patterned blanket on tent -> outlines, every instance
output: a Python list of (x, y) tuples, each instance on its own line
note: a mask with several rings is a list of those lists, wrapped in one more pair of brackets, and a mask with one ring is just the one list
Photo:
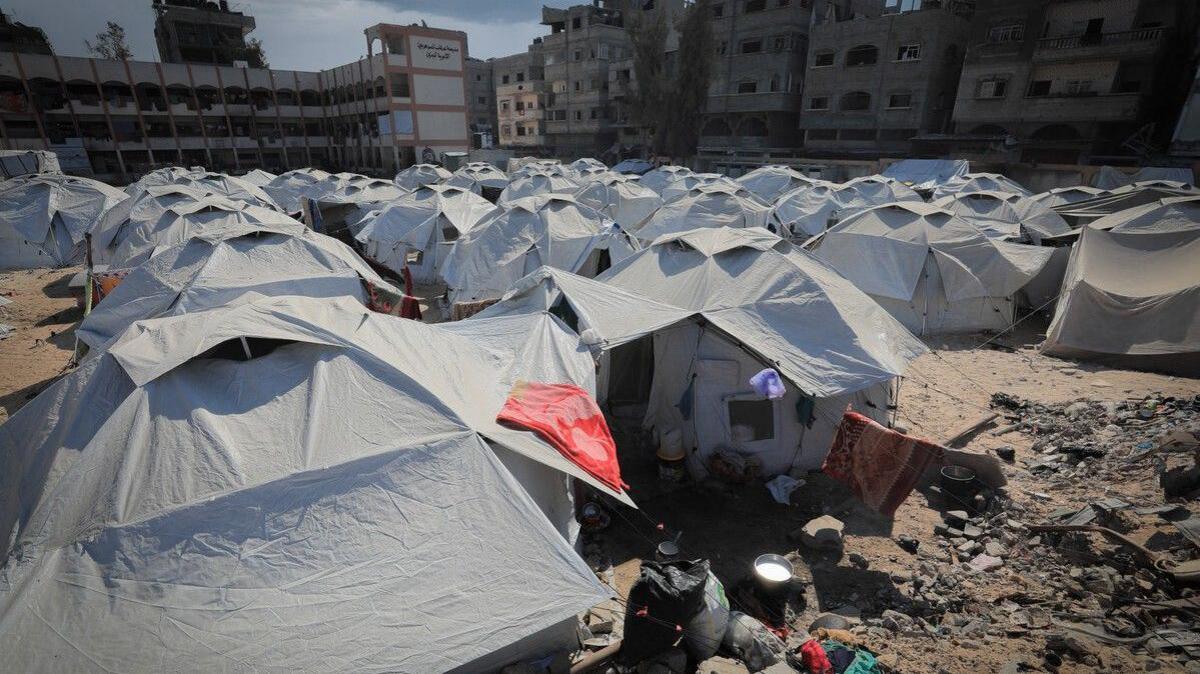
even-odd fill
[(822, 471), (850, 488), (857, 498), (877, 512), (890, 517), (912, 491), (929, 465), (943, 461), (944, 450), (940, 445), (891, 430), (858, 413), (846, 411), (840, 424), (832, 447), (822, 467)]

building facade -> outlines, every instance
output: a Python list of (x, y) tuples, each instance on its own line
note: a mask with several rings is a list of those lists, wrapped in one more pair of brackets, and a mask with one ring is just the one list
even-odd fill
[(919, 2), (912, 0), (826, 0), (815, 3), (809, 42), (802, 110), (798, 119), (806, 152), (813, 156), (829, 155), (902, 156), (910, 154), (915, 136), (949, 131), (973, 9), (971, 2)]
[(955, 102), (953, 133), (944, 138), (927, 138), (931, 149), (984, 160), (1059, 163), (1082, 163), (1126, 160), (1154, 152), (1151, 139), (1160, 110), (1156, 103), (1169, 95), (1162, 88), (1163, 76), (1174, 60), (1166, 57), (1181, 41), (1194, 41), (1193, 34), (1177, 31), (1186, 3), (1167, 0), (980, 0)]
[(82, 58), (13, 51), (0, 54), (0, 145), (7, 149), (44, 149), (83, 159), (75, 169), (114, 183), (127, 182), (156, 167), (168, 165), (203, 165), (220, 171), (241, 172), (256, 168), (278, 171), (307, 166), (388, 175), (427, 156), (469, 149), (464, 65), (468, 46), (465, 33), (420, 27), (379, 24), (366, 29), (368, 58), (320, 72)]
[(256, 26), (254, 18), (239, 11), (230, 10), (227, 0), (216, 2), (205, 0), (153, 0), (152, 6), (156, 14), (154, 32), (160, 59), (163, 63), (179, 63), (229, 65), (242, 61), (255, 65), (256, 55), (251, 52), (245, 38)]
[(468, 93), (468, 112), (471, 137), (471, 147), (475, 149), (488, 149), (496, 146), (497, 112), (497, 105), (495, 92), (493, 59), (483, 60), (468, 57), (466, 71), (466, 81)]
[(526, 155), (540, 155), (546, 153), (545, 118), (545, 85), (542, 47), (540, 37), (524, 53), (493, 59), (493, 81), (496, 92), (497, 124), (500, 147), (513, 150)]
[(716, 59), (699, 143), (700, 154), (717, 157), (748, 151), (758, 154), (772, 148), (789, 148), (798, 145), (798, 118), (812, 6), (810, 0), (712, 0), (710, 20), (715, 43)]

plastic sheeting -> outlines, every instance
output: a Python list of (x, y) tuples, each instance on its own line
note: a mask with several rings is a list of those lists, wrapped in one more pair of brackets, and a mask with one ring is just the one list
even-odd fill
[(589, 178), (574, 195), (578, 201), (603, 214), (628, 231), (632, 231), (662, 205), (663, 200), (656, 192), (622, 175), (610, 172)]
[(85, 236), (108, 210), (127, 199), (126, 193), (98, 181), (55, 173), (23, 175), (0, 182), (0, 270), (69, 265), (81, 262), (85, 259)]
[(448, 185), (467, 188), (473, 192), (479, 194), (483, 188), (502, 190), (508, 185), (508, 176), (500, 169), (486, 162), (471, 162), (456, 170), (447, 183)]
[(591, 276), (597, 273), (602, 253), (607, 251), (608, 259), (613, 262), (623, 259), (637, 249), (637, 242), (607, 218), (567, 195), (546, 194), (514, 201), (501, 213), (479, 224), (456, 242), (443, 267), (443, 274), (452, 302), (474, 301), (501, 297), (512, 283), (543, 265)]
[(1072, 204), (1105, 195), (1108, 191), (1097, 188), (1085, 186), (1073, 186), (1056, 188), (1035, 195), (1031, 198), (1045, 206), (1052, 208)]
[(643, 175), (654, 168), (653, 164), (648, 160), (633, 158), (623, 160), (612, 167), (612, 171), (623, 174)]
[[(999, 313), (1002, 321), (1012, 319), (1011, 297), (1035, 276), (1050, 261), (1051, 249), (1008, 243), (987, 236), (969, 221), (930, 204), (904, 203), (871, 208), (844, 220), (813, 241), (815, 254), (868, 294), (884, 302), (884, 306), (912, 330), (922, 332), (969, 330), (995, 327), (994, 314)], [(1007, 309), (991, 312), (987, 307), (989, 298), (1004, 299)], [(927, 319), (933, 313), (943, 318), (932, 322)]]
[(640, 184), (650, 188), (661, 194), (666, 187), (670, 184), (684, 176), (692, 174), (692, 170), (686, 167), (671, 165), (663, 165), (643, 173), (639, 180)]
[(1195, 196), (1163, 198), (1147, 204), (1122, 210), (1097, 219), (1087, 225), (1091, 228), (1121, 232), (1149, 232), (1188, 231), (1200, 228), (1200, 195)]
[(767, 204), (773, 203), (781, 196), (799, 187), (816, 184), (822, 181), (809, 177), (787, 166), (779, 165), (770, 165), (757, 168), (735, 179), (735, 181), (754, 195), (760, 201)]
[(97, 350), (124, 332), (135, 321), (248, 303), (263, 297), (283, 296), (322, 297), (351, 297), (364, 304), (368, 302), (363, 280), (400, 295), (401, 291), (382, 279), (347, 246), (338, 240), (306, 230), (294, 233), (278, 233), (251, 227), (211, 231), (169, 247), (129, 273), (84, 319), (76, 332), (80, 341)]
[(967, 173), (940, 184), (933, 189), (931, 199), (936, 200), (954, 194), (965, 192), (972, 192), (993, 191), (1008, 192), (1025, 196), (1032, 196), (1031, 192), (1014, 181), (1000, 174), (988, 173)]
[[(514, 434), (490, 421), (508, 393), (487, 351), (438, 327), (369, 313), (351, 301), (283, 299), (142, 323), (99, 358), (90, 359), (0, 426), (1, 524), (8, 562), (0, 573), (1, 656), (14, 671), (152, 671), (171, 661), (206, 670), (409, 671), (485, 670), (546, 652), (564, 620), (610, 596), (487, 444), (493, 434)], [(275, 338), (285, 343), (248, 361), (204, 352), (239, 336)], [(522, 444), (558, 455), (530, 434), (518, 434)]]
[(883, 171), (882, 175), (905, 184), (915, 190), (932, 190), (939, 186), (965, 176), (969, 171), (969, 162), (965, 160), (927, 159), (906, 159), (891, 164)]
[(853, 214), (874, 206), (898, 202), (919, 202), (924, 201), (915, 191), (896, 181), (867, 176), (841, 184), (819, 181), (799, 187), (779, 197), (771, 209), (771, 219), (782, 233), (787, 233), (799, 237), (811, 236), (822, 232), (830, 225)]
[[(434, 283), (440, 281), (441, 266), (455, 241), (483, 221), (499, 214), (500, 210), (490, 202), (466, 188), (439, 185), (420, 188), (390, 203), (381, 210), (370, 212), (357, 226), (356, 239), (367, 257), (399, 274), (407, 265), (417, 283)], [(409, 259), (409, 252), (419, 253), (416, 259)]]
[(1190, 185), (1195, 184), (1195, 179), (1192, 169), (1187, 167), (1143, 167), (1130, 174), (1110, 166), (1102, 166), (1092, 177), (1092, 187), (1108, 190), (1136, 183), (1151, 181), (1165, 181)]
[(1125, 366), (1166, 370), (1187, 376), (1200, 376), (1200, 263), (1200, 225), (1187, 229), (1172, 227), (1155, 230), (1151, 228), (1112, 229), (1084, 228), (1073, 250), (1064, 280), (1062, 293), (1041, 351), (1048, 354), (1074, 358), (1118, 357)]
[(769, 224), (770, 208), (753, 199), (746, 190), (736, 185), (702, 185), (673, 200), (669, 200), (664, 196), (665, 203), (644, 220), (633, 231), (640, 241), (649, 242), (663, 235), (674, 234), (698, 228), (766, 228)]
[(502, 206), (507, 206), (519, 199), (549, 194), (572, 194), (578, 190), (579, 184), (571, 178), (564, 175), (539, 168), (530, 172), (519, 175), (515, 175), (501, 193), (497, 203)]
[(1072, 229), (1063, 218), (1048, 207), (1031, 198), (1008, 192), (962, 192), (944, 197), (934, 202), (933, 205), (970, 220), (987, 233), (1012, 240), (1040, 244), (1043, 238), (1057, 236), (1068, 232)]

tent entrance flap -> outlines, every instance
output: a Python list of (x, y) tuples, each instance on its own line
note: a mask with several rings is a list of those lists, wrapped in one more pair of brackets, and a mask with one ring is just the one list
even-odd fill
[(707, 475), (707, 463), (710, 456), (720, 448), (733, 442), (726, 406), (727, 396), (746, 392), (746, 387), (740, 382), (738, 361), (733, 360), (700, 358), (695, 361), (696, 376), (694, 390), (693, 420), (697, 450), (693, 460), (700, 464), (691, 466), (696, 475)]
[(644, 405), (649, 402), (654, 374), (654, 362), (653, 335), (647, 335), (616, 347), (609, 351), (608, 385), (606, 399), (610, 407), (632, 405)]

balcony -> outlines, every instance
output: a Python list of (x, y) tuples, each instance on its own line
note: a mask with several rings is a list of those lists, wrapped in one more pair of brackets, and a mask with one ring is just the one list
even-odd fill
[(1021, 118), (1025, 121), (1032, 122), (1126, 121), (1137, 118), (1141, 96), (1138, 92), (1126, 94), (1067, 94), (1027, 97), (1023, 99)]
[(723, 112), (789, 112), (799, 110), (800, 96), (787, 92), (764, 92), (760, 93), (716, 95), (709, 95), (706, 111), (710, 113)]
[(1040, 61), (1074, 60), (1100, 57), (1110, 59), (1119, 59), (1151, 55), (1156, 52), (1163, 41), (1165, 29), (1161, 27), (1153, 27), (1112, 33), (1084, 34), (1043, 38), (1037, 41), (1034, 59)]

